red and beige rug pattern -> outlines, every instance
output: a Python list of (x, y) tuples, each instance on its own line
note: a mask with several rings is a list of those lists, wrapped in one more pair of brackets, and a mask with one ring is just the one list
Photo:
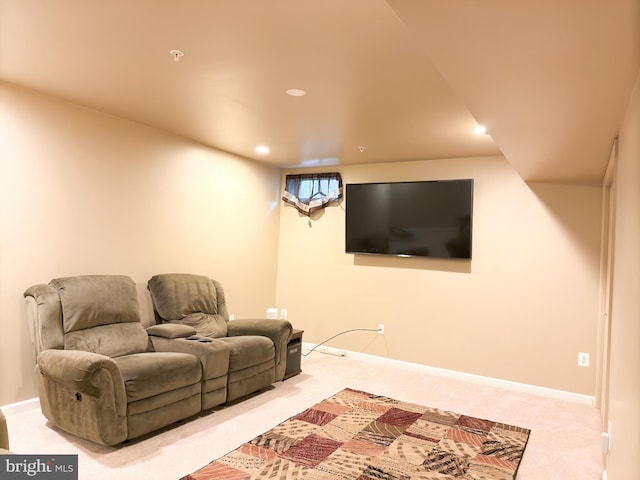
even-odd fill
[(427, 407), (351, 389), (345, 389), (248, 442), (226, 455), (180, 480), (308, 479), (313, 480), (353, 479), (358, 480), (454, 480), (514, 480), (530, 434), (528, 429)]

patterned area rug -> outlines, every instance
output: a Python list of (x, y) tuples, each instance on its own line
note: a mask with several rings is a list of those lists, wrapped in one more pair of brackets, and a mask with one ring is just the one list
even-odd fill
[(448, 479), (477, 480), (514, 480), (530, 434), (527, 429), (404, 402), (352, 389), (346, 389), (295, 416), (181, 480), (305, 479), (318, 480), (350, 479), (361, 480), (444, 480)]

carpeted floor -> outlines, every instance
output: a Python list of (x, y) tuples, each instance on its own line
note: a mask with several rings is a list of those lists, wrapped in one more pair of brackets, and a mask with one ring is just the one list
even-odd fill
[(453, 480), (462, 478), (490, 480), (514, 480), (530, 434), (528, 429), (433, 408), (347, 388), (258, 436), (230, 453), (187, 476), (181, 480), (243, 480), (256, 479), (378, 480), (382, 479)]
[(599, 480), (602, 469), (602, 458), (600, 452), (600, 419), (598, 410), (586, 404), (482, 384), (466, 382), (429, 374), (418, 368), (391, 362), (372, 362), (351, 357), (341, 358), (314, 353), (302, 360), (302, 373), (285, 381), (275, 384), (274, 388), (218, 411), (207, 412), (156, 434), (116, 447), (103, 447), (64, 433), (49, 426), (37, 407), (16, 414), (6, 410), (12, 451), (25, 454), (77, 454), (79, 458), (79, 479), (84, 480), (136, 480), (150, 478), (161, 480), (176, 480), (193, 472), (328, 397), (348, 387), (383, 395), (406, 402), (410, 402), (531, 429), (531, 434), (517, 476), (517, 480)]

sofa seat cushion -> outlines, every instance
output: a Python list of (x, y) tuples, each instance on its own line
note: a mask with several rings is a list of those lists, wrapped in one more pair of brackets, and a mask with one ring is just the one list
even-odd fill
[(275, 366), (275, 348), (273, 342), (269, 338), (261, 336), (245, 335), (241, 336), (220, 338), (218, 340), (226, 343), (229, 347), (230, 352), (229, 361), (229, 372), (234, 372), (268, 362), (272, 362)]
[(154, 352), (152, 353), (142, 353), (123, 356), (114, 359), (122, 373), (125, 384), (128, 403), (151, 397), (166, 392), (199, 383), (201, 378), (200, 360), (194, 355), (172, 352)]

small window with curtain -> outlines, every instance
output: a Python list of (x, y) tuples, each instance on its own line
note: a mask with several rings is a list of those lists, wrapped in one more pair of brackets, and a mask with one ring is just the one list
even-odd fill
[(314, 212), (324, 209), (329, 205), (339, 201), (343, 195), (343, 185), (340, 173), (336, 172), (331, 172), (327, 173), (316, 173), (293, 175), (286, 175), (285, 186), (285, 190), (282, 199), (285, 202), (292, 205), (301, 213), (306, 216), (310, 216)]

